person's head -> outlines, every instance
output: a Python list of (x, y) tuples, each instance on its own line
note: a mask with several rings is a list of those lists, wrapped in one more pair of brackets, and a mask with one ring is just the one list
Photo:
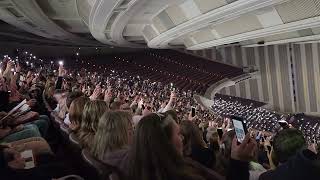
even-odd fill
[(73, 100), (79, 97), (83, 96), (83, 93), (79, 91), (74, 91), (76, 92), (72, 92), (68, 93), (68, 95), (66, 99), (66, 104), (68, 109), (69, 109), (71, 104)]
[(130, 167), (129, 174), (129, 178), (133, 180), (139, 179), (143, 180), (152, 179), (158, 180), (163, 179), (189, 179), (193, 174), (188, 174), (193, 171), (187, 170), (183, 160), (183, 148), (182, 139), (179, 126), (170, 115), (166, 116), (166, 115), (153, 113), (142, 118), (138, 124), (135, 132), (133, 144), (129, 156)]
[(288, 128), (290, 129), (286, 129), (282, 130), (276, 134), (273, 140), (273, 150), (274, 156), (280, 163), (284, 163), (285, 162), (290, 158), (294, 156), (301, 150), (307, 147), (307, 145), (303, 135), (302, 132), (296, 129)]
[(56, 89), (58, 90), (55, 90), (54, 95), (53, 94), (54, 99), (58, 102), (62, 99), (67, 97), (68, 93), (68, 92), (65, 91), (60, 89)]
[(165, 114), (170, 115), (177, 123), (179, 121), (177, 113), (175, 110), (169, 110), (164, 113)]
[(98, 124), (100, 118), (104, 113), (107, 109), (107, 107), (106, 102), (97, 100), (93, 101), (90, 101), (85, 104), (83, 112), (82, 117), (80, 132), (80, 140), (84, 146), (87, 146), (89, 142), (92, 142), (92, 139), (97, 130)]
[(132, 122), (132, 116), (129, 112), (123, 111), (108, 111), (103, 114), (99, 121), (98, 129), (94, 137), (93, 143), (93, 147), (91, 149), (93, 155), (98, 158), (102, 160), (105, 154), (106, 153), (121, 149), (127, 146), (131, 141), (133, 132), (132, 125), (131, 120)]
[(112, 110), (120, 110), (121, 108), (122, 103), (119, 101), (115, 101), (111, 103), (110, 108)]
[(41, 97), (41, 89), (34, 84), (35, 85), (32, 85), (29, 91), (29, 94), (30, 98), (35, 99), (39, 99), (37, 98)]
[(90, 99), (86, 97), (79, 97), (75, 99), (74, 99), (71, 104), (69, 108), (69, 117), (71, 124), (69, 126), (72, 131), (77, 132), (79, 130), (82, 120), (82, 116), (85, 104), (90, 101)]
[(183, 134), (184, 140), (183, 138), (184, 150), (184, 155), (190, 155), (193, 147), (200, 147), (205, 148), (206, 146), (206, 145), (203, 139), (200, 131), (196, 125), (193, 122), (185, 120), (186, 121), (182, 121), (180, 125), (182, 136)]
[(235, 132), (236, 131), (232, 130), (224, 134), (223, 135), (221, 139), (221, 147), (223, 147), (223, 152), (224, 158), (225, 156), (228, 160), (230, 158), (231, 154), (231, 152), (232, 142), (235, 136)]

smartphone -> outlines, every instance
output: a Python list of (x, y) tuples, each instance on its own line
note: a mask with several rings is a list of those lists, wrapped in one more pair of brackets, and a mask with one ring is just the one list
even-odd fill
[(219, 138), (221, 139), (223, 135), (223, 129), (222, 128), (218, 128), (217, 130)]
[(196, 110), (195, 107), (191, 107), (191, 115), (193, 118), (196, 114)]
[(259, 132), (256, 137), (256, 141), (259, 142), (260, 142), (262, 135), (261, 137), (262, 134), (263, 133)]
[(244, 139), (246, 134), (247, 134), (247, 130), (245, 121), (242, 118), (233, 116), (232, 118), (231, 116), (231, 120), (232, 120), (236, 135), (236, 136), (238, 143), (242, 143)]
[(289, 128), (289, 124), (284, 120), (280, 120), (279, 122), (278, 120), (279, 125), (284, 129), (288, 129)]
[(269, 153), (270, 152), (271, 152), (272, 147), (268, 145), (267, 148)]

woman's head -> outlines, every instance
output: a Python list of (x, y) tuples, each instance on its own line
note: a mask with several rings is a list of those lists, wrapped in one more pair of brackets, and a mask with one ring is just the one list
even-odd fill
[(200, 131), (196, 125), (193, 122), (184, 120), (186, 121), (182, 121), (180, 125), (182, 134), (184, 138), (183, 142), (184, 146), (184, 154), (186, 155), (190, 155), (192, 150), (192, 147), (207, 147), (203, 139)]
[(69, 109), (69, 117), (71, 124), (69, 125), (70, 129), (71, 129), (76, 132), (77, 131), (79, 130), (81, 123), (82, 119), (82, 115), (84, 108), (85, 104), (90, 101), (90, 99), (86, 97), (79, 97), (72, 101), (72, 102)]
[(157, 114), (153, 113), (142, 118), (137, 126), (132, 147), (129, 155), (130, 167), (129, 178), (134, 180), (139, 179), (143, 180), (150, 179), (154, 179), (158, 180), (163, 179), (187, 179), (191, 176), (188, 169), (184, 164), (182, 151), (183, 149), (182, 139), (179, 126), (170, 115)]
[(68, 109), (69, 109), (72, 102), (74, 100), (79, 97), (83, 96), (83, 93), (80, 91), (76, 91), (68, 93), (68, 95), (66, 99), (66, 105)]
[(92, 153), (97, 157), (102, 160), (105, 153), (106, 153), (121, 149), (128, 145), (131, 141), (132, 135), (132, 116), (129, 112), (123, 111), (108, 111), (103, 114), (99, 121), (98, 128), (93, 141)]
[(106, 102), (97, 100), (95, 101), (90, 101), (85, 104), (82, 116), (82, 119), (80, 131), (80, 139), (82, 143), (85, 143), (83, 145), (87, 146), (87, 143), (91, 142), (93, 137), (97, 130), (98, 124), (100, 118), (107, 109), (107, 105)]
[(156, 114), (154, 113), (149, 115), (142, 118), (138, 124), (136, 131), (135, 140), (135, 144), (144, 147), (148, 148), (149, 145), (152, 149), (160, 144), (162, 148), (174, 149), (176, 154), (182, 155), (183, 146), (182, 141), (182, 137), (180, 133), (180, 128), (179, 126), (170, 115)]

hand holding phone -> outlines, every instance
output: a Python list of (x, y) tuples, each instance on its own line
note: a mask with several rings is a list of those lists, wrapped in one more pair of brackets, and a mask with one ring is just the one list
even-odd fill
[(222, 128), (218, 128), (217, 130), (219, 138), (221, 139), (223, 135), (223, 129)]
[(238, 143), (242, 143), (247, 133), (247, 130), (245, 122), (242, 118), (233, 116), (234, 117), (231, 117), (234, 127), (236, 135), (236, 136)]
[(191, 117), (194, 117), (196, 115), (196, 111), (195, 107), (191, 107)]

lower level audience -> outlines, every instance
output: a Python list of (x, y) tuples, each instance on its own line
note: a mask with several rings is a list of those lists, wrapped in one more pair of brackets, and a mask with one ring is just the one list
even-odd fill
[[(23, 73), (18, 66), (14, 68), (18, 71), (14, 73), (10, 70), (14, 64), (7, 60), (4, 71), (0, 75), (0, 94), (1, 98), (0, 109), (0, 179), (16, 180), (25, 179), (41, 180), (52, 179), (86, 179), (155, 180), (172, 180), (176, 179), (193, 180), (259, 180), (283, 180), (320, 179), (320, 159), (318, 141), (306, 141), (306, 136), (298, 128), (282, 126), (276, 132), (261, 125), (253, 125), (261, 123), (274, 123), (265, 112), (263, 116), (256, 110), (252, 110), (251, 105), (240, 106), (235, 110), (237, 115), (245, 116), (249, 121), (250, 128), (240, 144), (233, 126), (229, 119), (222, 120), (195, 103), (192, 97), (192, 91), (181, 91), (171, 85), (162, 85), (158, 83), (134, 78), (125, 80), (114, 74), (106, 79), (102, 79), (98, 73), (89, 75), (84, 72), (85, 79), (79, 75), (74, 79), (67, 75), (64, 67), (60, 66), (57, 74), (44, 71), (39, 72), (35, 70)], [(228, 108), (228, 102), (219, 99), (212, 107), (214, 111), (227, 116), (232, 110)], [(81, 71), (73, 70), (73, 73), (81, 73)]]

